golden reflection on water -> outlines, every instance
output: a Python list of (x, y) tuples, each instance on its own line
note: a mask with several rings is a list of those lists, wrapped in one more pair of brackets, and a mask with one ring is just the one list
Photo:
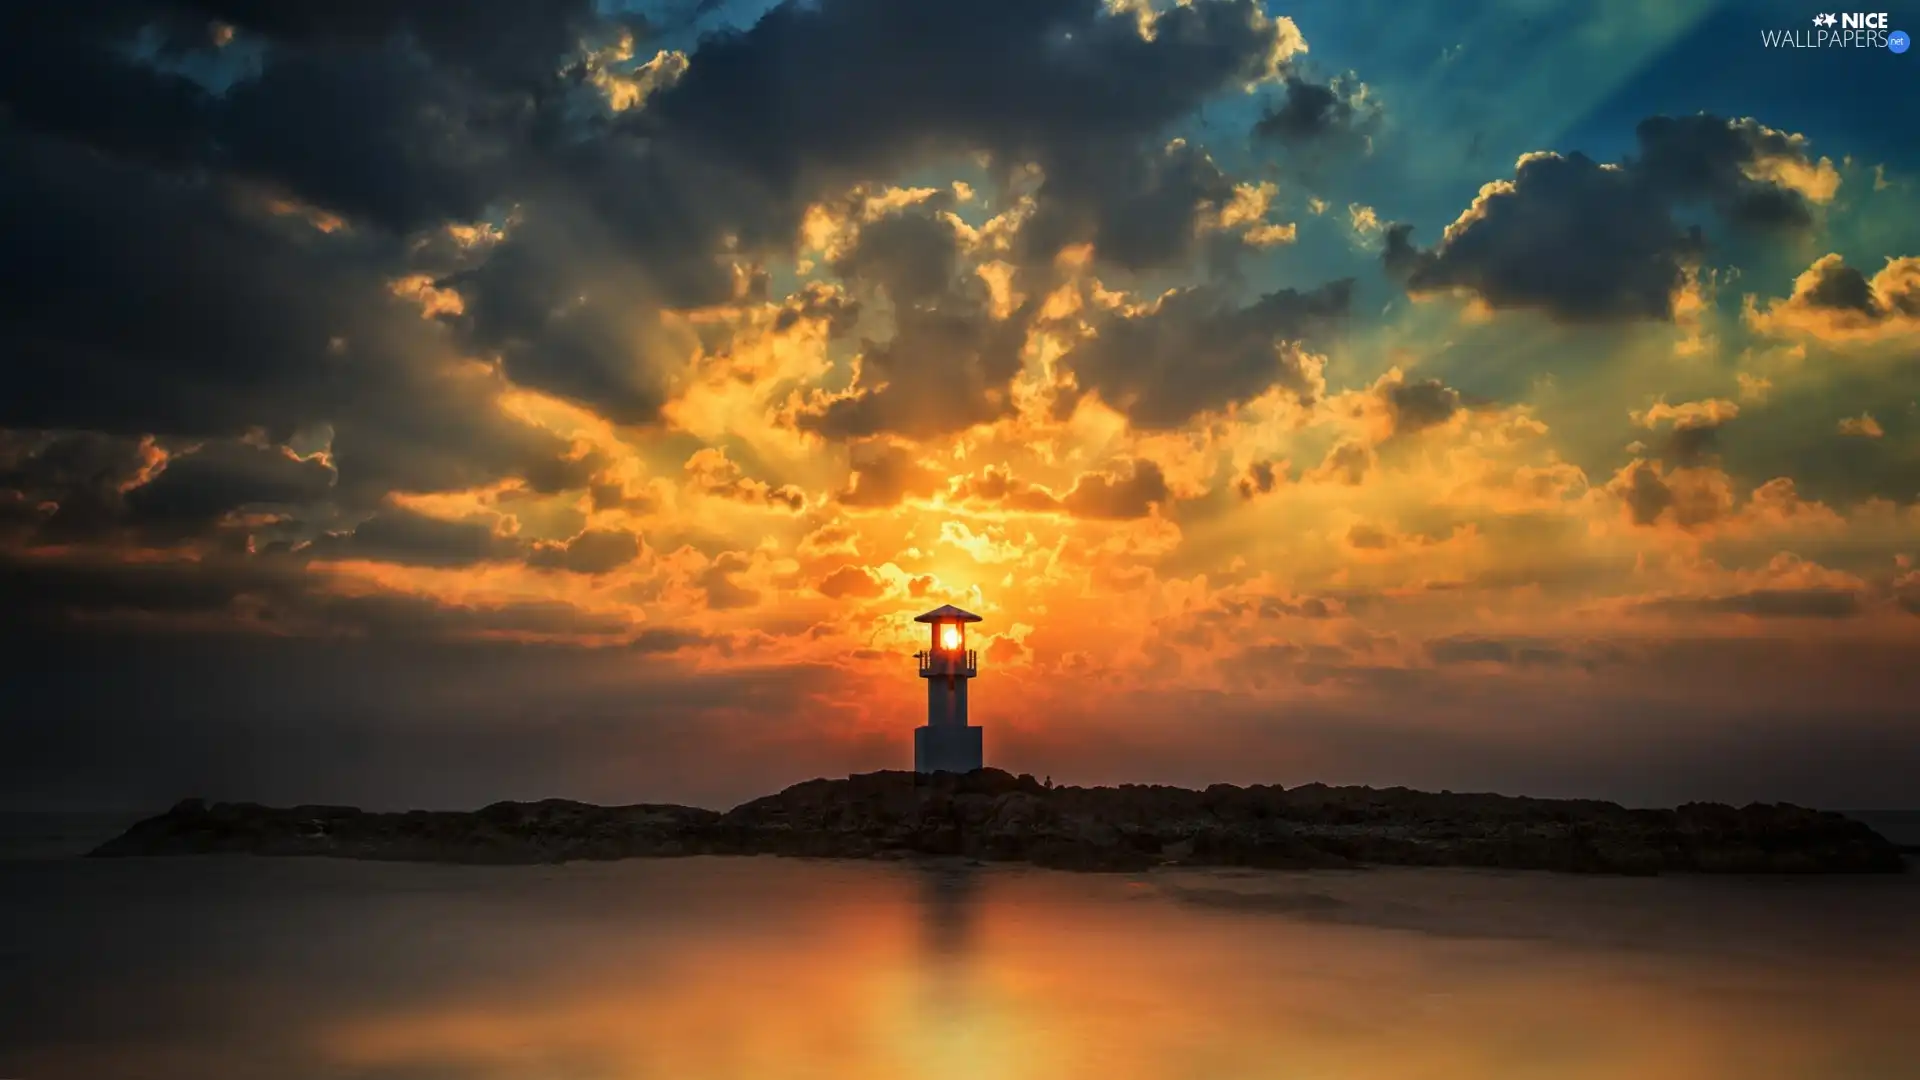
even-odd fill
[(46, 1080), (906, 1080), (1909, 1080), (1920, 1075), (1920, 879), (1777, 881), (1635, 880), (1431, 871), (1301, 874), (1068, 875), (1027, 869), (715, 859), (525, 868), (424, 867), (304, 860), (208, 859), (19, 864), (0, 884), (0, 919), (25, 929), (0, 949), (0, 1076)]
[[(1728, 942), (1700, 939), (1716, 905), (1740, 904), (1740, 895), (1648, 882), (1594, 884), (1628, 902), (1682, 905), (1678, 929), (1654, 915), (1652, 932), (1599, 896), (1565, 907), (1570, 888), (1531, 876), (1505, 878), (1407, 874), (1132, 881), (1015, 871), (752, 862), (687, 864), (688, 871), (714, 876), (713, 904), (725, 909), (730, 887), (755, 891), (729, 928), (660, 927), (637, 905), (631, 926), (506, 988), (471, 988), (405, 1007), (328, 1018), (315, 1051), (353, 1075), (462, 1077), (474, 1080), (832, 1077), (853, 1080), (1268, 1078), (1467, 1080), (1520, 1077), (1668, 1080), (1919, 1076), (1915, 968), (1797, 949), (1780, 935), (1798, 908), (1733, 918)], [(1495, 902), (1515, 908), (1543, 889), (1541, 922), (1560, 922), (1560, 937), (1511, 937)]]

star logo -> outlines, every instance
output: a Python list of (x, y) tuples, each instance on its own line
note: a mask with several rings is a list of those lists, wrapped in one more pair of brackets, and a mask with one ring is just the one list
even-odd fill
[(1813, 17), (1812, 21), (1815, 26), (1830, 27), (1836, 24), (1837, 20), (1836, 15), (1829, 13), (1822, 13)]

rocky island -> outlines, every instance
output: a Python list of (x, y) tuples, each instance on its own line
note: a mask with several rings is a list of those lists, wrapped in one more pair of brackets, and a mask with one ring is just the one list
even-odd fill
[(1782, 804), (1688, 804), (1675, 809), (1629, 809), (1613, 803), (1357, 787), (1215, 785), (1199, 791), (1165, 786), (1047, 787), (1029, 777), (984, 768), (964, 775), (881, 772), (805, 782), (726, 811), (656, 804), (604, 807), (562, 800), (497, 803), (472, 812), (372, 812), (324, 805), (283, 808), (186, 800), (96, 849), (95, 857), (238, 854), (503, 864), (722, 854), (862, 858), (958, 856), (1077, 870), (1131, 871), (1166, 865), (1284, 868), (1356, 867), (1372, 864), (1506, 868), (1614, 874), (1903, 872), (1902, 850), (1864, 824), (1841, 815)]

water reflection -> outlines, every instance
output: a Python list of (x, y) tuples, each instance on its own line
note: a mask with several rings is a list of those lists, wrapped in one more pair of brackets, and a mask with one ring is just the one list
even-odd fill
[(1919, 883), (1626, 881), (1401, 871), (1342, 875), (1189, 875), (1137, 880), (965, 866), (858, 865), (756, 859), (505, 869), (238, 860), (14, 864), (0, 878), (0, 1076), (85, 1080), (583, 1080), (976, 1079), (1325, 1077), (1346, 1080), (1618, 1080), (1867, 1080), (1911, 1076), (1920, 1048), (1911, 1002), (1920, 997)]
[(975, 863), (941, 861), (919, 866), (922, 947), (931, 963), (948, 967), (956, 966), (970, 949), (976, 916), (975, 908), (980, 899), (982, 867)]

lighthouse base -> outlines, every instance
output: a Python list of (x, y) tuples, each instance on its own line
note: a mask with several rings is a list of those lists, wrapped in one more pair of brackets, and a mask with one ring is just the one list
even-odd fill
[(972, 772), (983, 767), (983, 729), (977, 725), (923, 725), (914, 731), (914, 770), (919, 773), (947, 772), (960, 773)]

